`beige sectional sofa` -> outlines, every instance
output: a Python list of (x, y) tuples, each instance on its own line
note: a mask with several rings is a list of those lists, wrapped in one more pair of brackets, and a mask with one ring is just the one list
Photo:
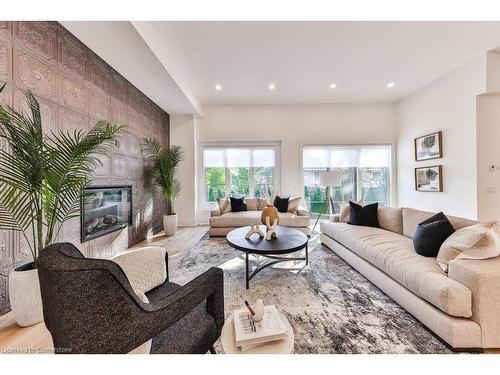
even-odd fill
[[(415, 252), (412, 241), (418, 223), (433, 215), (433, 213), (407, 208), (379, 208), (379, 221), (381, 228), (355, 226), (342, 222), (339, 215), (334, 215), (331, 222), (321, 222), (321, 242), (350, 264), (368, 279), (455, 349), (490, 348), (500, 348), (500, 258), (481, 260), (457, 259), (450, 262), (448, 274), (444, 273), (434, 258), (422, 257)], [(456, 230), (477, 223), (471, 220), (447, 216)]]
[[(260, 224), (262, 210), (265, 206), (265, 199), (250, 198), (246, 200), (248, 211), (234, 212), (226, 212), (222, 213), (218, 208), (211, 211), (211, 215), (209, 221), (209, 236), (225, 236), (232, 230), (244, 226), (248, 226), (252, 224)], [(296, 212), (279, 213), (279, 225), (297, 229), (309, 236), (311, 235), (311, 231), (309, 227), (310, 218), (309, 211), (301, 205)]]

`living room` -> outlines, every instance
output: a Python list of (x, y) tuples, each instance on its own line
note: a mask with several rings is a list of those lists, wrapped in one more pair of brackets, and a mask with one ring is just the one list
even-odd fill
[[(378, 19), (361, 14), (325, 20), (318, 12), (277, 16), (278, 9), (252, 3), (249, 15), (230, 12), (222, 18), (205, 8), (202, 18), (188, 5), (176, 5), (173, 16), (157, 16), (165, 8), (140, 9), (128, 4), (116, 15), (106, 6), (102, 16), (77, 16), (71, 8), (47, 9), (32, 19), (15, 7), (0, 25), (0, 354), (210, 354), (238, 360), (234, 363), (264, 365), (267, 357), (285, 365), (290, 354), (319, 354), (334, 362), (339, 354), (440, 354), (446, 362), (457, 353), (500, 354), (500, 303), (496, 293), (500, 285), (500, 162), (497, 149), (500, 114), (500, 23), (485, 14), (444, 16), (442, 11), (419, 10), (411, 19), (406, 12)], [(198, 366), (215, 356), (190, 356)], [(474, 360), (495, 361), (496, 356), (460, 356)], [(182, 367), (184, 356), (167, 357)], [(288, 354), (278, 358), (261, 354)]]

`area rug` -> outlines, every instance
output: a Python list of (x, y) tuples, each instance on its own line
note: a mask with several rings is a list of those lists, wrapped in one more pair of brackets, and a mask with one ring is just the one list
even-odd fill
[[(245, 300), (254, 301), (260, 297), (267, 304), (273, 304), (286, 316), (294, 330), (296, 353), (336, 353), (340, 354), (375, 353), (386, 354), (395, 353), (453, 353), (450, 349), (418, 321), (329, 249), (320, 243), (317, 235), (310, 240), (309, 265), (304, 267), (304, 263), (282, 262), (280, 268), (268, 268), (260, 272), (250, 282), (250, 290), (245, 290), (245, 263), (243, 253), (228, 246), (224, 238), (211, 238), (204, 236), (197, 245), (188, 252), (171, 273), (171, 281), (184, 284), (213, 266), (221, 267), (224, 271), (225, 309), (227, 317), (233, 309), (241, 308)], [(219, 344), (215, 350), (220, 350)]]

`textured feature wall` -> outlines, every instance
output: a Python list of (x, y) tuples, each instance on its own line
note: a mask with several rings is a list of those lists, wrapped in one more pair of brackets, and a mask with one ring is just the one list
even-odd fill
[[(40, 101), (45, 131), (58, 130), (88, 129), (100, 119), (107, 119), (128, 125), (128, 132), (119, 143), (115, 153), (111, 157), (103, 160), (103, 165), (95, 171), (94, 184), (105, 185), (133, 185), (133, 226), (80, 245), (80, 219), (73, 219), (64, 224), (58, 239), (75, 243), (87, 257), (107, 257), (136, 243), (160, 229), (163, 206), (157, 190), (150, 186), (144, 173), (144, 162), (141, 153), (141, 139), (146, 136), (155, 137), (168, 145), (168, 132), (169, 116), (123, 77), (115, 71), (59, 24), (55, 22), (0, 22), (0, 83), (7, 82), (7, 87), (0, 97), (0, 101), (13, 106), (17, 109), (23, 109), (24, 101), (22, 90), (31, 89)], [(19, 233), (0, 230), (0, 315), (9, 310), (7, 290), (8, 274), (16, 266), (31, 260), (30, 252)], [(5, 143), (0, 139), (0, 148), (5, 148)]]

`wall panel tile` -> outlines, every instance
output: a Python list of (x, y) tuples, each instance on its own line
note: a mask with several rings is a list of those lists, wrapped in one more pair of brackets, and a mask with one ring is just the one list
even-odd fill
[[(149, 235), (161, 229), (161, 217), (163, 204), (157, 189), (154, 193), (151, 184), (144, 171), (144, 162), (141, 150), (142, 137), (146, 134), (157, 135), (162, 142), (168, 138), (168, 115), (59, 24), (52, 22), (0, 22), (0, 79), (8, 82), (6, 89), (0, 96), (0, 101), (18, 108), (26, 108), (22, 92), (27, 89), (32, 90), (40, 103), (44, 130), (87, 131), (100, 119), (107, 119), (127, 125), (128, 133), (123, 135), (112, 156), (101, 158), (103, 165), (94, 170), (92, 185), (133, 185), (133, 225), (128, 228), (85, 243), (80, 243), (80, 225), (79, 217), (66, 222), (59, 233), (58, 240), (73, 243), (86, 256), (106, 258), (144, 239)], [(32, 255), (24, 238), (18, 232), (0, 232), (0, 315), (9, 310), (7, 284), (9, 271), (15, 266), (31, 261)], [(5, 149), (6, 145), (0, 139), (0, 147)]]
[(102, 120), (110, 120), (111, 105), (110, 98), (108, 94), (100, 90), (97, 86), (91, 85), (90, 88), (90, 104), (89, 113), (91, 117), (96, 118)]
[(56, 100), (57, 71), (55, 67), (30, 54), (26, 50), (19, 48), (20, 49), (14, 48), (14, 79), (19, 87), (25, 90), (30, 90), (38, 95), (52, 100)]
[(15, 22), (15, 35), (19, 42), (26, 48), (40, 55), (46, 62), (56, 64), (57, 62), (57, 25), (51, 22), (41, 22), (22, 21), (18, 22)]
[(66, 107), (68, 107), (80, 112), (81, 113), (86, 115), (88, 114), (89, 92), (88, 88), (86, 84), (80, 80), (75, 79), (67, 75), (63, 74), (60, 78), (61, 95), (60, 100), (60, 104)]
[(59, 64), (63, 70), (76, 76), (81, 79), (88, 79), (88, 49), (79, 41), (69, 33), (61, 32), (58, 47)]

